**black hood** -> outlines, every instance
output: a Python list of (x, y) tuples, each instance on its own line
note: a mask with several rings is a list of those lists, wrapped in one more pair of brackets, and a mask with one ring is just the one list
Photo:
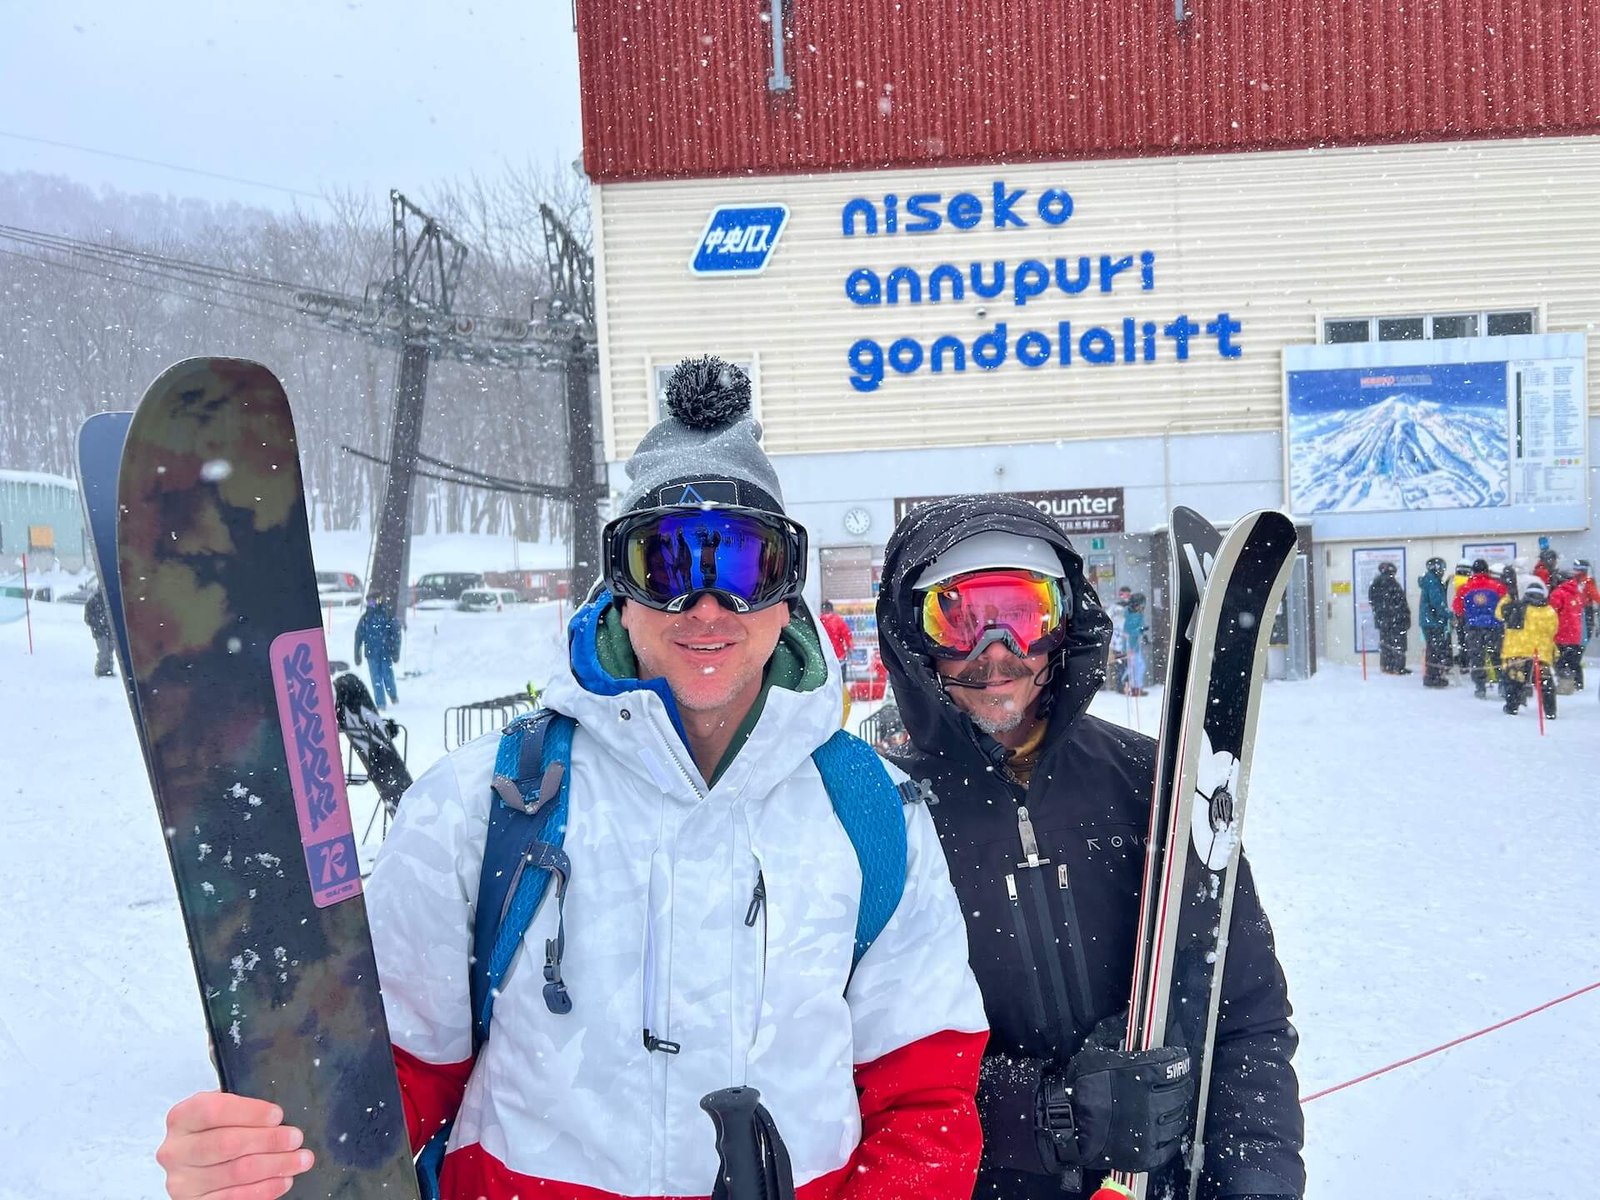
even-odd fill
[(1111, 621), (1084, 575), (1082, 560), (1060, 527), (1031, 504), (1006, 496), (972, 495), (945, 498), (912, 511), (898, 525), (886, 546), (881, 587), (876, 607), (879, 647), (902, 719), (918, 752), (941, 757), (958, 747), (976, 749), (988, 763), (1003, 763), (1006, 752), (992, 737), (979, 731), (939, 685), (930, 657), (921, 652), (917, 608), (910, 585), (926, 566), (960, 540), (983, 531), (999, 531), (1042, 540), (1053, 546), (1061, 559), (1073, 598), (1067, 643), (1056, 655), (1056, 666), (1043, 701), (1052, 717), (1052, 739), (1080, 716), (1104, 681)]

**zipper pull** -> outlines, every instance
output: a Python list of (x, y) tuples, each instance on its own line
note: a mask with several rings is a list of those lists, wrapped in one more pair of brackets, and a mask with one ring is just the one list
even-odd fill
[(1038, 844), (1030, 818), (1029, 809), (1025, 806), (1018, 806), (1018, 824), (1022, 847), (1026, 859), (1017, 864), (1019, 868), (1034, 868), (1048, 864), (1050, 860), (1040, 857)]
[(643, 1031), (643, 1041), (646, 1049), (652, 1052), (660, 1052), (673, 1055), (680, 1053), (681, 1048), (678, 1043), (658, 1038), (646, 1027)]
[(1067, 890), (1069, 886), (1067, 865), (1063, 863), (1058, 865), (1058, 887), (1062, 890)]
[(746, 927), (754, 927), (766, 895), (764, 884), (764, 875), (758, 871), (758, 876), (747, 911), (744, 922)]
[(1009, 898), (1014, 904), (1018, 899), (1018, 890), (1016, 885), (1015, 876), (1011, 874), (1005, 875), (1005, 883)]

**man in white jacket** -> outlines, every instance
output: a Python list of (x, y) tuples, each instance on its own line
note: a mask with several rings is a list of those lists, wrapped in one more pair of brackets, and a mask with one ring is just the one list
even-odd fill
[[(981, 1141), (973, 1096), (986, 1033), (981, 999), (967, 964), (965, 928), (935, 831), (923, 804), (906, 804), (905, 882), (897, 907), (857, 964), (852, 962), (864, 869), (810, 755), (836, 732), (843, 691), (803, 602), (806, 535), (784, 515), (776, 473), (760, 448), (744, 373), (713, 358), (681, 363), (668, 389), (671, 414), (648, 433), (627, 468), (633, 482), (605, 536), (604, 589), (573, 617), (568, 669), (543, 691), (545, 704), (575, 720), (565, 850), (572, 864), (563, 913), (544, 903), (524, 939), (542, 947), (564, 918), (561, 970), (572, 1008), (552, 1012), (537, 961), (513, 966), (495, 999), (493, 1036), (474, 1053), (469, 993), (473, 914), (490, 806), (496, 739), (477, 740), (438, 763), (409, 790), (367, 890), (374, 942), (413, 1147), (454, 1118), (440, 1184), (444, 1200), (710, 1196), (718, 1167), (712, 1126), (698, 1106), (702, 1095), (732, 1085), (757, 1087), (789, 1151), (799, 1200), (966, 1200), (973, 1186)], [(298, 1134), (270, 1103), (211, 1091), (174, 1106), (159, 1154), (170, 1196), (242, 1200), (282, 1195), (311, 1163)]]

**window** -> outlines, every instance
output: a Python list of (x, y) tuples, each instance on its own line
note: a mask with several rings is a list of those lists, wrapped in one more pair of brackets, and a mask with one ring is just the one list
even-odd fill
[(1535, 332), (1534, 323), (1534, 313), (1530, 311), (1511, 311), (1509, 312), (1491, 312), (1486, 315), (1486, 332), (1488, 336), (1501, 336), (1531, 334)]
[[(677, 364), (675, 360), (666, 364), (652, 363), (653, 390), (651, 420), (652, 424), (660, 420), (665, 412), (665, 387)], [(760, 403), (759, 374), (754, 359), (729, 359), (750, 377), (752, 395), (751, 399), (752, 415), (759, 419)]]
[(1379, 318), (1377, 322), (1377, 341), (1398, 341), (1423, 340), (1425, 335), (1425, 317), (1403, 317), (1401, 318)]
[(1479, 320), (1477, 313), (1440, 316), (1431, 317), (1431, 337), (1436, 339), (1455, 338), (1466, 338), (1478, 336)]
[(1338, 319), (1324, 322), (1324, 344), (1337, 344), (1366, 342), (1370, 340), (1370, 319)]
[(1403, 341), (1531, 334), (1537, 331), (1537, 310), (1524, 309), (1373, 317), (1337, 317), (1322, 321), (1322, 344), (1360, 343), (1374, 341)]

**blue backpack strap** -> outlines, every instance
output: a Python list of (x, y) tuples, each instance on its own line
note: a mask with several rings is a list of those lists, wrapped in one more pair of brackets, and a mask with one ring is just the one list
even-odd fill
[(836, 815), (852, 841), (861, 869), (862, 884), (852, 965), (858, 964), (899, 905), (906, 878), (907, 840), (902, 808), (906, 795), (894, 783), (876, 752), (862, 740), (840, 729), (812, 753)]
[[(470, 978), (474, 1054), (488, 1036), (496, 994), (553, 874), (557, 880), (557, 900), (562, 909), (571, 864), (562, 849), (568, 808), (570, 756), (575, 721), (550, 710), (540, 710), (516, 719), (502, 732), (493, 777), (494, 798), (486, 837), (473, 930), (474, 949)], [(454, 1122), (452, 1118), (433, 1134), (415, 1161), (421, 1200), (440, 1200), (439, 1178)], [(564, 921), (558, 918), (557, 938), (547, 940), (545, 1000), (554, 1012), (569, 1011), (571, 1004), (560, 975), (560, 960), (564, 945)]]
[[(517, 719), (502, 732), (494, 770), (494, 797), (486, 839), (475, 918), (471, 990), (475, 1049), (487, 1038), (496, 995), (553, 875), (556, 880), (557, 901), (562, 910), (571, 865), (561, 846), (565, 834), (570, 780), (568, 774), (575, 721), (547, 709)], [(566, 1012), (571, 1003), (560, 975), (560, 960), (564, 945), (564, 921), (558, 919), (558, 934), (546, 944), (546, 1002), (554, 1012)]]

